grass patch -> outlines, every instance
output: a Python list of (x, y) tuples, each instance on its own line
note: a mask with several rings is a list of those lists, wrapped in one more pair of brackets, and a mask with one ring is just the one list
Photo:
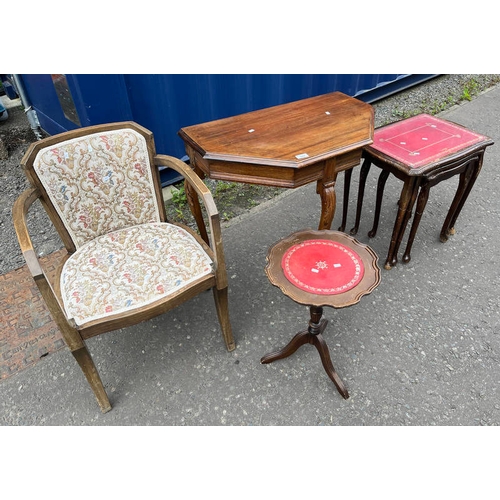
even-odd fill
[[(205, 179), (205, 183), (211, 192), (220, 215), (221, 221), (227, 221), (250, 210), (252, 208), (268, 200), (273, 198), (282, 192), (285, 188), (279, 188), (249, 184), (230, 182)], [(173, 222), (179, 222), (193, 227), (195, 226), (194, 219), (191, 214), (183, 182), (174, 185), (178, 191), (174, 191), (172, 195), (172, 199), (166, 202), (167, 218)]]

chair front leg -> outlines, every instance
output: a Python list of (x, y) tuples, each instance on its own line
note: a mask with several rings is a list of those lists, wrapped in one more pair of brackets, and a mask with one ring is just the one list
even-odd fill
[(84, 346), (72, 352), (72, 353), (84, 374), (97, 400), (102, 412), (105, 413), (111, 410), (111, 405), (96, 367), (86, 346)]
[(223, 337), (228, 351), (233, 351), (236, 347), (232, 332), (232, 329), (229, 316), (228, 293), (228, 286), (220, 290), (215, 286), (213, 288), (214, 299)]

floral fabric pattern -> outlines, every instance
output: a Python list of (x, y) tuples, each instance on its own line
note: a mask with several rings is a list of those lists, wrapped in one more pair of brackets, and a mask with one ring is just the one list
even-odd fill
[(63, 221), (77, 248), (100, 235), (129, 226), (160, 221), (146, 142), (143, 136), (131, 129), (121, 129), (74, 139), (40, 150), (34, 162), (34, 168), (42, 183)]
[(200, 244), (183, 228), (167, 223), (153, 223), (127, 228), (101, 236), (89, 242), (75, 252), (66, 262), (61, 275), (61, 290), (66, 314), (80, 326), (90, 321), (138, 308), (164, 298), (200, 277), (213, 273), (213, 263)]

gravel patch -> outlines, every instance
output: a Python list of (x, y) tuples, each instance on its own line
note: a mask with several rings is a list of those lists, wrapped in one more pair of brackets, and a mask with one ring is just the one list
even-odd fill
[(460, 74), (462, 75), (442, 75), (417, 86), (374, 103), (375, 117), (375, 128), (424, 112), (429, 114), (436, 115), (455, 106), (472, 99), (481, 93), (500, 83), (500, 75)]

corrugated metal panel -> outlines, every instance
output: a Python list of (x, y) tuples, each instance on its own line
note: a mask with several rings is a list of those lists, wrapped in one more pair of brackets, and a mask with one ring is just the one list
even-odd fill
[(376, 87), (361, 91), (354, 95), (365, 102), (372, 103), (418, 84), (439, 76), (438, 74), (413, 74), (411, 75), (398, 75), (397, 80), (379, 82)]
[(63, 109), (64, 103), (54, 88), (54, 80), (51, 75), (22, 75), (22, 80), (42, 127), (47, 133), (52, 134), (77, 127), (122, 120), (133, 120), (153, 131), (158, 152), (180, 157), (185, 157), (184, 145), (176, 133), (183, 127), (334, 91), (339, 91), (369, 102), (426, 79), (433, 75), (401, 75), (397, 74), (371, 75), (204, 75), (148, 75), (65, 75), (66, 82), (79, 119), (71, 121)]

